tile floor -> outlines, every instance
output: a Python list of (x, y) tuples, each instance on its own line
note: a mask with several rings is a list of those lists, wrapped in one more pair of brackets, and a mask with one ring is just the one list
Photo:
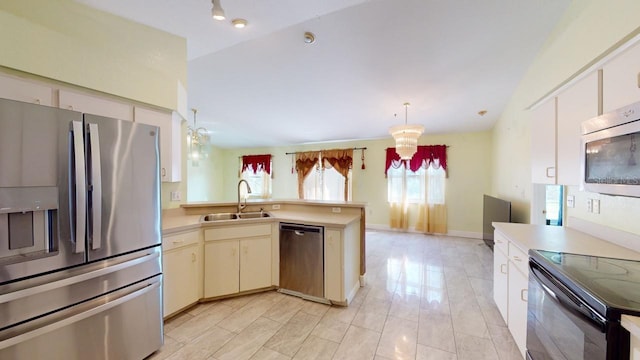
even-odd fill
[(165, 323), (165, 345), (149, 359), (205, 359), (210, 360), (275, 359), (421, 359), (475, 359), (522, 360), (521, 356), (492, 299), (492, 252), (479, 240), (441, 236), (387, 232), (367, 231), (367, 286), (360, 288), (350, 307), (327, 306), (278, 293), (274, 291), (200, 304)]

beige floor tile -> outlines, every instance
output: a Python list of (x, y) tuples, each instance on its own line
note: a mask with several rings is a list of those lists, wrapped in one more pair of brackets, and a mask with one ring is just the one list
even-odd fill
[(293, 359), (296, 360), (331, 360), (339, 345), (340, 344), (315, 336), (308, 336), (302, 346)]
[(419, 344), (442, 350), (447, 352), (456, 353), (456, 347), (452, 322), (451, 317), (447, 315), (428, 313), (422, 313), (419, 319), (418, 337), (417, 340), (418, 344)]
[(288, 360), (292, 358), (267, 348), (262, 348), (255, 354), (251, 357), (251, 360)]
[(395, 317), (389, 316), (386, 322), (376, 351), (376, 355), (384, 356), (394, 359), (414, 359), (416, 355), (416, 350), (418, 326), (418, 322)]
[(305, 300), (298, 297), (288, 295), (284, 295), (282, 300), (274, 305), (261, 316), (263, 316), (275, 321), (282, 323), (286, 323), (288, 321), (301, 309), (304, 304)]
[(169, 360), (180, 360), (184, 359), (195, 360), (204, 360), (210, 357), (236, 335), (228, 331), (215, 326), (214, 325), (195, 339), (191, 341), (167, 358)]
[(382, 332), (385, 322), (387, 318), (387, 315), (382, 315), (369, 312), (361, 308), (355, 317), (352, 322), (353, 325), (372, 330), (378, 332)]
[(520, 352), (507, 327), (503, 326), (488, 325), (489, 331), (495, 347), (497, 353), (500, 360), (523, 360), (523, 356)]
[(184, 346), (184, 343), (179, 342), (169, 336), (165, 334), (164, 337), (164, 345), (157, 351), (147, 358), (147, 360), (161, 360), (166, 359), (174, 353)]
[(277, 331), (283, 325), (275, 321), (261, 317), (249, 325), (245, 329), (224, 345), (221, 349), (214, 353), (213, 357), (219, 360), (239, 360), (248, 359), (256, 353)]
[(219, 326), (230, 331), (238, 333), (265, 313), (273, 306), (284, 299), (278, 293), (276, 296), (256, 296), (249, 302), (243, 306), (237, 309), (231, 314), (218, 323)]
[(460, 333), (456, 333), (455, 335), (458, 359), (461, 360), (499, 360), (496, 350), (492, 341), (488, 339)]
[(331, 306), (328, 310), (324, 316), (325, 317), (343, 322), (348, 324), (352, 322), (357, 313), (359, 309), (358, 307), (349, 307), (335, 306)]
[(225, 318), (231, 315), (234, 309), (222, 304), (217, 304), (198, 316), (194, 317), (172, 330), (166, 332), (168, 335), (181, 342), (188, 342), (194, 340), (207, 330), (215, 325)]
[(488, 330), (486, 323), (483, 316), (481, 312), (470, 312), (468, 313), (460, 314), (456, 314), (452, 315), (452, 319), (454, 331), (454, 333), (462, 333), (479, 337), (490, 339), (491, 337)]
[(349, 327), (349, 324), (329, 317), (323, 317), (313, 330), (311, 335), (317, 337), (330, 341), (334, 342), (339, 343), (341, 342)]
[(164, 332), (165, 334), (176, 328), (193, 318), (194, 316), (186, 312), (177, 315), (171, 318), (164, 322)]
[(456, 353), (447, 352), (442, 350), (422, 345), (418, 344), (417, 351), (416, 360), (457, 360), (457, 356)]
[(332, 306), (307, 300), (303, 300), (303, 302), (301, 308), (302, 311), (312, 315), (321, 316), (325, 315), (327, 312), (331, 307)]
[(369, 360), (374, 358), (378, 342), (381, 334), (374, 331), (358, 327), (351, 325), (348, 330), (343, 341), (339, 346), (333, 358), (335, 360)]
[(300, 311), (281, 327), (275, 335), (270, 338), (264, 346), (267, 348), (271, 349), (288, 356), (294, 356), (296, 352), (300, 349), (304, 341), (320, 320), (320, 317)]

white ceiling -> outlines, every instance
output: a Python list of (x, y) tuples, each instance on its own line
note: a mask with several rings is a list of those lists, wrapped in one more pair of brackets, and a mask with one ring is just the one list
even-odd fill
[[(198, 125), (204, 125), (211, 131), (213, 144), (223, 148), (291, 145), (317, 142), (388, 137), (388, 127), (404, 122), (404, 102), (410, 102), (407, 122), (424, 125), (427, 133), (449, 133), (488, 130), (493, 126), (528, 67), (571, 0), (220, 0), (228, 19), (222, 22), (211, 19), (211, 2), (207, 0), (77, 0), (82, 3), (186, 38), (188, 47), (188, 85), (189, 107), (198, 109)], [(248, 19), (249, 25), (244, 29), (234, 29), (229, 22), (235, 17)], [(303, 43), (304, 31), (312, 31), (317, 38), (314, 44)], [(485, 116), (478, 116), (480, 109), (489, 111)]]

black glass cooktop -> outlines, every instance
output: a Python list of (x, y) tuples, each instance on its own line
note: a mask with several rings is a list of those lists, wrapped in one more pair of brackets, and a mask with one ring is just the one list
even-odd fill
[(620, 313), (626, 313), (640, 316), (640, 261), (627, 260), (585, 255), (537, 250), (530, 250), (530, 256), (555, 276), (572, 291), (594, 306), (597, 311), (607, 318), (619, 318)]

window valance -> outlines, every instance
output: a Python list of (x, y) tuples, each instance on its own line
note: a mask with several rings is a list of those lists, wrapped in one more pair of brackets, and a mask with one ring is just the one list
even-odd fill
[(268, 154), (262, 155), (248, 155), (242, 156), (242, 172), (246, 171), (247, 169), (251, 169), (255, 175), (258, 170), (262, 170), (268, 174), (271, 174), (271, 159), (272, 155)]
[(408, 168), (413, 172), (415, 172), (422, 167), (425, 168), (432, 166), (437, 169), (441, 167), (446, 171), (447, 167), (446, 151), (447, 145), (424, 145), (418, 147), (417, 151), (410, 160), (401, 160), (395, 148), (387, 148), (386, 151), (385, 178), (387, 175), (388, 170), (392, 167), (396, 169), (402, 166), (407, 166), (408, 161)]

